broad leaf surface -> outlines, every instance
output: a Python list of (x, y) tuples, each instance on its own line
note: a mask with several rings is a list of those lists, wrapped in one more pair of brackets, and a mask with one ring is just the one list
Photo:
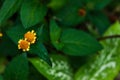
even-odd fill
[(27, 80), (28, 76), (28, 72), (29, 68), (28, 70), (28, 64), (27, 57), (24, 55), (27, 53), (23, 53), (23, 54), (16, 57), (12, 60), (6, 68), (4, 76), (4, 80)]
[(19, 8), (23, 0), (5, 0), (0, 10), (0, 27), (2, 25), (4, 21), (5, 21), (13, 15)]
[(19, 40), (24, 38), (24, 35), (26, 31), (21, 24), (19, 24), (15, 26), (6, 31), (7, 34), (10, 39), (17, 45), (18, 45), (18, 42)]
[(68, 65), (68, 60), (67, 62), (66, 57), (59, 55), (53, 55), (51, 59), (52, 61), (52, 67), (51, 67), (43, 61), (41, 59), (37, 58), (30, 58), (30, 61), (37, 70), (49, 80), (73, 80), (73, 76), (69, 63)]
[[(97, 55), (93, 57), (95, 58), (91, 58), (89, 62), (80, 68), (77, 72), (75, 76), (75, 80), (114, 80), (114, 79), (117, 75), (119, 73), (120, 67), (120, 40), (119, 38), (115, 38), (113, 39), (109, 39), (101, 41), (101, 42), (104, 47), (104, 49)], [(113, 25), (105, 32), (104, 36), (116, 35), (120, 35), (120, 23), (118, 22)]]
[(63, 30), (60, 40), (61, 43), (65, 45), (62, 47), (62, 51), (67, 54), (72, 55), (78, 56), (89, 55), (95, 53), (100, 50), (102, 49), (102, 48), (98, 41), (88, 34), (82, 31), (73, 29), (65, 29), (67, 30)]
[(62, 48), (63, 44), (61, 44), (59, 40), (60, 40), (61, 32), (62, 31), (60, 27), (58, 27), (57, 23), (53, 20), (51, 20), (50, 25), (50, 38), (52, 43), (56, 49), (60, 50)]
[(43, 4), (38, 1), (40, 0), (27, 0), (25, 1), (24, 2), (22, 6), (21, 11), (22, 12), (20, 12), (22, 24), (23, 24), (25, 28), (28, 28), (33, 26), (43, 21), (44, 18), (46, 14), (47, 10), (47, 8), (43, 5), (41, 5)]
[(52, 65), (48, 55), (48, 53), (45, 47), (42, 43), (38, 41), (36, 44), (32, 45), (31, 46), (29, 53), (34, 54), (38, 56), (39, 56), (39, 58), (45, 61), (50, 65)]

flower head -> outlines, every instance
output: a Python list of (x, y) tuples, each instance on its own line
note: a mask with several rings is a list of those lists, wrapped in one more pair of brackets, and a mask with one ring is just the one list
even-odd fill
[(27, 40), (20, 39), (18, 42), (18, 49), (22, 49), (24, 51), (29, 51), (30, 46), (30, 42), (26, 41)]
[(2, 35), (4, 34), (0, 33), (0, 37), (4, 36)]
[(28, 32), (24, 34), (24, 38), (29, 42), (32, 44), (35, 43), (36, 39), (36, 32), (35, 34), (34, 30), (30, 31), (28, 31)]
[(86, 14), (86, 10), (84, 9), (79, 9), (79, 15), (81, 16), (85, 16)]

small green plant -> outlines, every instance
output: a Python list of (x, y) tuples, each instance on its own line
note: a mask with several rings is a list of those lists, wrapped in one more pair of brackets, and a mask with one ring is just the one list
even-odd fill
[[(73, 0), (75, 1), (69, 0), (0, 0), (0, 80), (47, 80), (45, 79), (52, 80), (113, 80), (118, 73), (120, 69), (119, 58), (120, 58), (119, 49), (120, 39), (116, 38), (112, 40), (110, 36), (115, 37), (119, 37), (120, 33), (120, 25), (119, 21), (110, 27), (111, 23), (108, 17), (105, 12), (109, 8), (105, 7), (113, 1), (111, 0)], [(98, 41), (103, 40), (104, 41)]]

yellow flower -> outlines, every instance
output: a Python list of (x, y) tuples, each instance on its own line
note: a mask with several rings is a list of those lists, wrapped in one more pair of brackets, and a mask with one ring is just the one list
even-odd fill
[(0, 33), (0, 37), (4, 36), (2, 35), (4, 34)]
[(30, 46), (30, 42), (26, 41), (27, 40), (20, 39), (18, 42), (18, 49), (22, 49), (24, 51), (29, 51)]
[(36, 32), (35, 34), (34, 30), (30, 31), (32, 32), (28, 31), (28, 32), (24, 34), (24, 38), (29, 42), (32, 44), (35, 43), (36, 39)]

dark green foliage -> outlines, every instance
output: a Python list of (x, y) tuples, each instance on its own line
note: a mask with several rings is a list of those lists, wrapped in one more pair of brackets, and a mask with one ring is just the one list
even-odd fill
[(47, 79), (39, 73), (33, 65), (32, 67), (32, 63), (29, 67), (29, 76), (28, 80), (35, 80), (33, 79), (37, 80), (41, 79), (42, 80)]
[(112, 0), (82, 0), (84, 4), (85, 4), (88, 9), (95, 10), (100, 10), (106, 7)]
[[(119, 59), (119, 42), (117, 39), (113, 40), (111, 38), (118, 38), (120, 34), (119, 25), (118, 21), (114, 26), (115, 28), (111, 27), (109, 33), (105, 33), (111, 24), (111, 22), (115, 21), (120, 18), (114, 14), (119, 14), (119, 1), (115, 2), (112, 6), (112, 0), (0, 0), (0, 59), (0, 80), (47, 80), (45, 79), (52, 80), (103, 80), (103, 74), (100, 67), (105, 65), (112, 61), (116, 62), (116, 66), (111, 66), (112, 68), (107, 69), (103, 67), (106, 70), (104, 71), (107, 76), (106, 80), (112, 80), (116, 76), (120, 69)], [(108, 42), (102, 41), (102, 43), (98, 40), (103, 40), (108, 38)], [(109, 37), (102, 38), (104, 33), (110, 35), (104, 35)], [(113, 31), (118, 34), (113, 34), (112, 29)], [(100, 75), (95, 76), (99, 73)], [(78, 72), (75, 74), (73, 73)], [(23, 40), (23, 42), (20, 41)], [(108, 60), (108, 62), (105, 61)]]
[(55, 47), (57, 49), (62, 51), (67, 54), (77, 56), (87, 55), (93, 53), (97, 53), (95, 52), (102, 49), (102, 48), (100, 44), (92, 37), (86, 33), (82, 31), (73, 29), (68, 29), (70, 28), (62, 30), (61, 29), (61, 28), (57, 26), (57, 24), (53, 21), (51, 21), (50, 32), (51, 39), (52, 43)]
[[(26, 55), (26, 53), (23, 53), (23, 54), (16, 57), (10, 62), (5, 71), (4, 78), (4, 80), (27, 80), (28, 76), (28, 63)], [(14, 75), (14, 76), (13, 77), (13, 75)]]
[(10, 41), (10, 39), (5, 33), (1, 40), (0, 47), (0, 52), (2, 55), (9, 56), (13, 56), (17, 54), (18, 52), (19, 54), (17, 47), (11, 39)]
[(67, 26), (73, 26), (78, 24), (83, 21), (85, 16), (81, 16), (79, 13), (79, 9), (83, 8), (80, 0), (74, 0), (76, 1), (69, 0), (65, 3), (67, 4), (61, 9), (55, 13), (56, 18), (58, 18), (58, 20), (64, 27), (64, 25)]
[(2, 76), (0, 74), (0, 80), (3, 80)]
[[(51, 63), (49, 59), (47, 50), (46, 49), (42, 43), (40, 42), (39, 38), (41, 38), (42, 31), (42, 27), (41, 30), (39, 27), (36, 31), (38, 39), (37, 40), (35, 44), (30, 47), (30, 51), (27, 53), (36, 54), (37, 55), (51, 65)], [(26, 31), (22, 25), (18, 25), (12, 28), (7, 31), (7, 34), (13, 42), (17, 45), (18, 45), (18, 41), (21, 39), (24, 39), (24, 35)]]
[(19, 24), (17, 25), (16, 26), (12, 28), (7, 31), (6, 32), (10, 39), (17, 45), (19, 40), (24, 38), (25, 30), (22, 25)]
[(59, 27), (58, 26), (55, 22), (56, 21), (51, 20), (50, 25), (50, 36), (52, 44), (54, 45), (57, 50), (61, 50), (61, 49), (63, 46), (60, 42), (59, 40), (61, 35), (61, 28)]
[(50, 65), (52, 66), (51, 62), (49, 58), (48, 53), (45, 47), (42, 43), (38, 42), (37, 41), (36, 45), (31, 46), (31, 48), (29, 52), (29, 53), (38, 55), (38, 57), (39, 57), (45, 61)]
[(49, 4), (48, 3), (48, 7), (52, 8), (54, 10), (58, 10), (62, 8), (67, 2), (69, 0), (51, 0)]
[(88, 18), (89, 18), (89, 19), (93, 24), (94, 25), (99, 29), (97, 30), (101, 33), (100, 34), (104, 33), (104, 32), (108, 27), (109, 25), (110, 27), (110, 23), (108, 17), (106, 17), (106, 15), (100, 12), (95, 13), (97, 12), (93, 12), (92, 14), (91, 12), (91, 16), (90, 14)]
[(102, 49), (101, 45), (93, 38), (89, 35), (82, 31), (77, 30), (73, 29), (67, 29), (65, 30), (64, 30), (61, 36), (60, 41), (60, 42), (64, 44), (63, 48), (62, 49), (63, 52), (70, 55), (80, 56), (85, 55), (89, 55), (93, 53), (95, 53), (100, 50)]
[(25, 0), (23, 3), (22, 7), (21, 8), (20, 14), (22, 23), (25, 28), (28, 28), (33, 26), (43, 21), (43, 19), (47, 12), (47, 8), (41, 3), (37, 0)]
[(0, 13), (0, 27), (4, 21), (5, 22), (9, 17), (10, 17), (18, 10), (20, 6), (23, 1), (24, 0), (5, 0), (2, 7), (1, 6)]

